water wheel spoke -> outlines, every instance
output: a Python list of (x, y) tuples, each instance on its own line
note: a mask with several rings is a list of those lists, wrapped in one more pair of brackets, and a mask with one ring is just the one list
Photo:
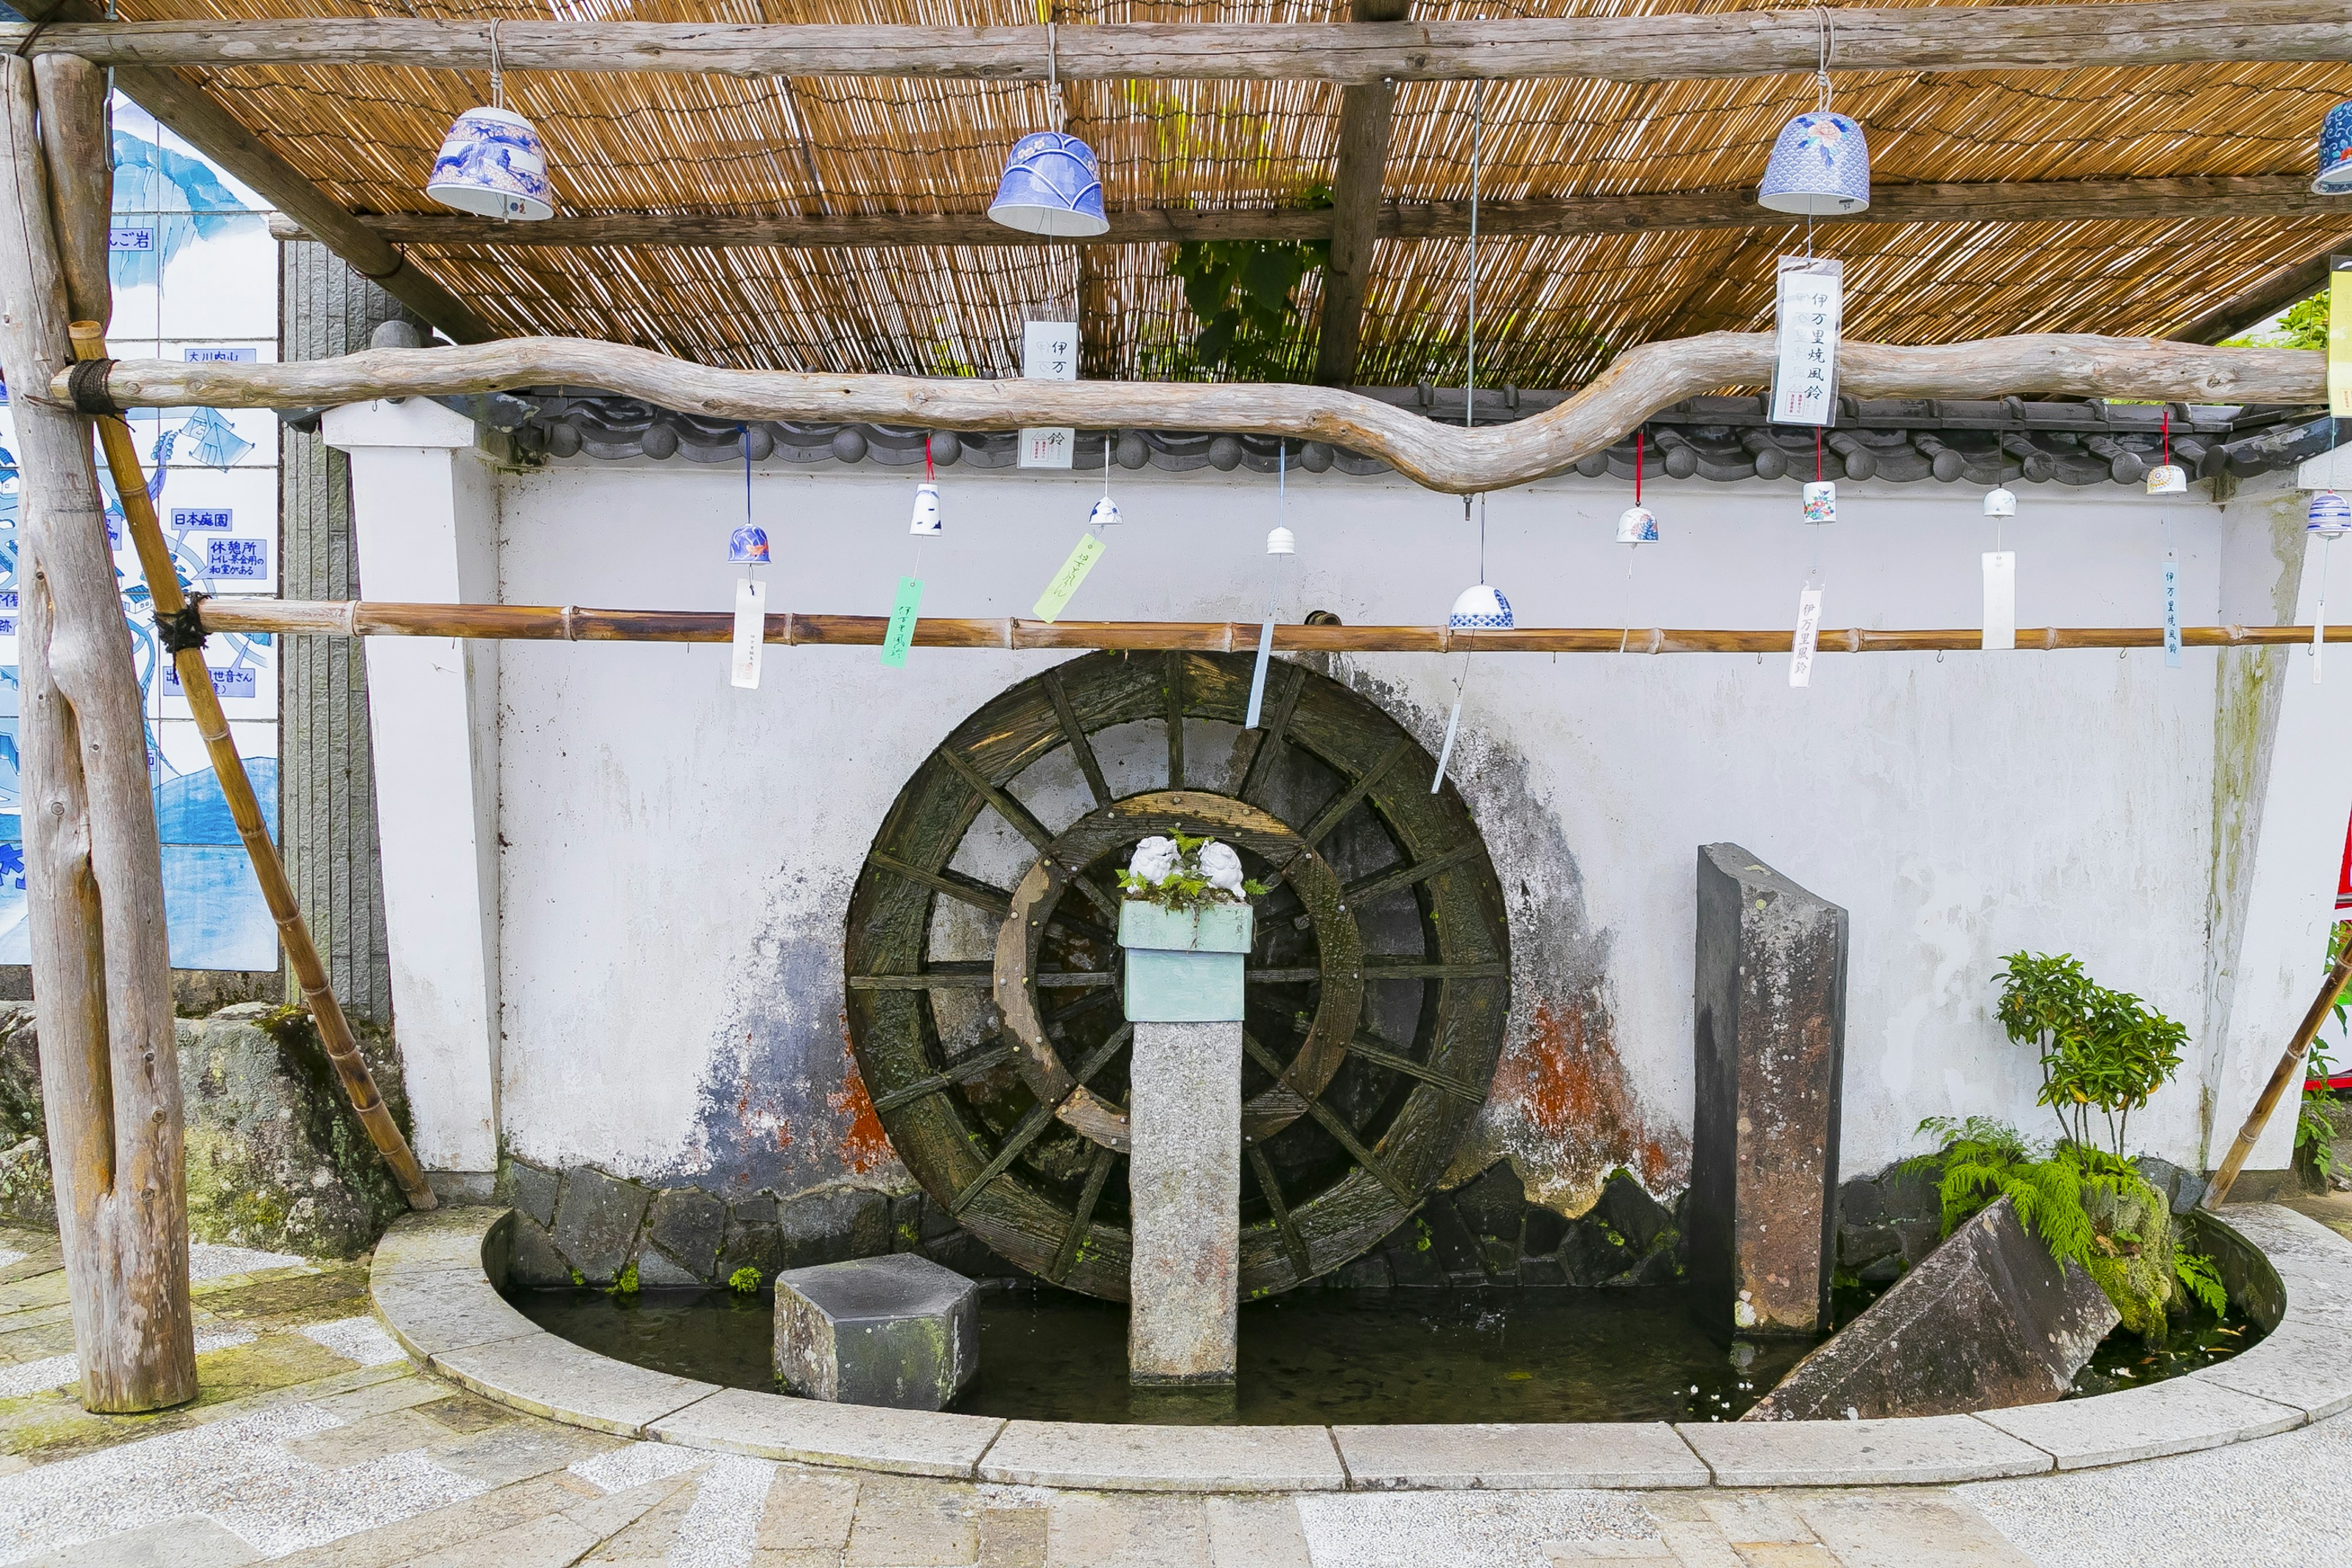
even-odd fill
[(1043, 1026), (1050, 1031), (1061, 1029), (1073, 1019), (1117, 999), (1119, 994), (1116, 986), (1090, 988), (1077, 1000), (1059, 1009), (1045, 1019)]
[(1041, 989), (1053, 988), (1109, 987), (1115, 985), (1118, 976), (1115, 971), (1041, 971), (1034, 975), (1034, 984)]
[(1308, 983), (1321, 981), (1324, 973), (1319, 966), (1248, 969), (1244, 973), (1245, 982), (1265, 984)]
[(919, 973), (853, 975), (848, 977), (849, 989), (864, 991), (889, 991), (946, 989), (985, 989), (993, 985), (993, 965), (979, 961), (948, 961), (930, 964)]
[(1254, 1142), (1248, 1145), (1246, 1152), (1258, 1186), (1268, 1204), (1285, 1250), (1300, 1279), (1304, 1279), (1311, 1273), (1311, 1259), (1307, 1246), (1290, 1213), (1268, 1159), (1260, 1146)]
[(1414, 746), (1409, 736), (1400, 735), (1379, 759), (1326, 807), (1301, 834), (1302, 841), (1310, 848), (1318, 846), (1364, 797), (1384, 774)]
[(1350, 1044), (1350, 1053), (1373, 1064), (1423, 1081), (1470, 1104), (1484, 1105), (1487, 1094), (1476, 1087), (1426, 1067), (1368, 1031), (1360, 1031)]
[(1163, 686), (1165, 702), (1164, 721), (1167, 732), (1168, 766), (1167, 774), (1169, 790), (1184, 788), (1184, 653), (1171, 650), (1164, 656), (1166, 675)]
[(1059, 1284), (1075, 1263), (1092, 1227), (1093, 1214), (1117, 1158), (1115, 1151), (1106, 1146), (1097, 1146), (1088, 1170), (1070, 1224), (1055, 1258), (1044, 1274), (1050, 1282)]
[(1111, 804), (1113, 798), (1087, 734), (1078, 720), (1058, 670), (1047, 670), (1041, 681), (1053, 705), (1063, 733), (1098, 806)]
[(1507, 962), (1497, 961), (1471, 963), (1432, 963), (1400, 957), (1367, 957), (1361, 973), (1366, 980), (1403, 981), (1500, 978), (1507, 977), (1510, 969)]
[(1004, 889), (951, 870), (927, 871), (877, 850), (869, 853), (867, 862), (895, 875), (961, 900), (1001, 919), (1010, 910), (1010, 894)]
[(1074, 1085), (1070, 1092), (1074, 1094), (1104, 1068), (1130, 1041), (1133, 1032), (1132, 1024), (1123, 1023), (1082, 1059), (1073, 1074)]
[[(1353, 1159), (1409, 1208), (1417, 1205), (1419, 1198), (1367, 1147), (1343, 1119), (1315, 1097), (1301, 1095), (1307, 1112), (1343, 1147)], [(1289, 1079), (1288, 1069), (1245, 1030), (1242, 1040), (1248, 1055), (1286, 1088), (1298, 1092)]]
[(1001, 1035), (991, 1037), (1000, 1042), (950, 1059), (940, 1070), (873, 1099), (876, 1112), (895, 1110), (923, 1096), (982, 1076), (998, 1067), (1010, 1063), (1018, 1053), (1018, 1046), (1003, 1040)]
[(1287, 728), (1307, 682), (1304, 671), (1289, 665), (1278, 665), (1275, 668), (1287, 672), (1286, 687), (1268, 716), (1262, 712), (1263, 728), (1254, 733), (1255, 743), (1235, 793), (1239, 798), (1255, 804), (1254, 792), (1265, 781), (1286, 743)]
[[(989, 782), (980, 771), (950, 746), (940, 746), (935, 753), (999, 813), (1001, 816), (1045, 856), (1052, 857), (1055, 836), (1024, 805), (1002, 787)], [(1087, 897), (1114, 923), (1119, 916), (1116, 900), (1076, 868), (1066, 867), (1071, 884)]]
[(1473, 858), (1480, 853), (1480, 846), (1474, 841), (1467, 841), (1433, 857), (1385, 868), (1343, 887), (1342, 899), (1356, 902), (1363, 902), (1419, 883)]
[(1013, 1163), (1036, 1139), (1055, 1125), (1056, 1105), (1039, 1101), (1004, 1139), (994, 1156), (984, 1165), (978, 1176), (951, 1200), (948, 1206), (950, 1215), (960, 1215), (973, 1200)]

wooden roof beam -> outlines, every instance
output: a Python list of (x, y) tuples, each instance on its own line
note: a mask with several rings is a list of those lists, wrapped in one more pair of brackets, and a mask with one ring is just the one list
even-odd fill
[[(498, 335), (474, 311), (439, 283), (410, 265), (394, 245), (352, 216), (252, 132), (204, 89), (175, 69), (126, 64), (116, 67), (113, 84), (163, 123), (267, 200), (341, 258), (456, 342), (482, 342)], [(85, 19), (99, 13), (84, 0), (11, 0), (17, 9), (28, 15)], [(53, 52), (40, 46), (57, 36), (88, 29), (69, 21), (45, 29), (31, 53)], [(5, 29), (20, 37), (31, 29), (18, 26)]]
[[(577, 214), (533, 223), (506, 223), (452, 213), (359, 216), (354, 221), (393, 244), (444, 246), (845, 248), (887, 246), (1031, 246), (1045, 242), (975, 213), (803, 215)], [(2147, 225), (2243, 218), (2352, 216), (2352, 201), (2315, 195), (2303, 174), (1877, 184), (1865, 212), (1822, 222), (1843, 224), (2126, 222)], [(1675, 230), (1790, 226), (1796, 221), (1758, 207), (1749, 190), (1622, 194), (1481, 203), (1479, 230), (1496, 237), (1602, 235)], [(1342, 206), (1324, 208), (1112, 209), (1108, 233), (1089, 244), (1171, 244), (1202, 240), (1333, 241), (1333, 272), (1341, 270)], [(1379, 203), (1376, 184), (1370, 204), (1356, 215), (1379, 238), (1460, 238), (1468, 233), (1468, 203)], [(272, 225), (281, 237), (300, 237), (303, 227), (288, 218)], [(1332, 321), (1332, 284), (1326, 280), (1325, 321)]]
[(2214, 344), (2249, 331), (2327, 286), (2331, 256), (2352, 251), (2352, 227), (2306, 259), (2271, 274), (2172, 335), (2180, 342)]
[[(1396, 91), (1394, 79), (1385, 79), (1342, 89), (1329, 218), (1329, 257), (1323, 274), (1314, 380), (1326, 384), (1345, 384), (1352, 380), (1382, 208), (1382, 185)], [(1354, 23), (1393, 26), (1408, 16), (1411, 0), (1354, 0), (1351, 14)]]
[[(1811, 74), (1822, 40), (1816, 9), (1791, 9), (1486, 21), (1323, 25), (1144, 24), (1073, 26), (1057, 29), (1055, 62), (1063, 79), (1315, 79), (1365, 87), (1383, 81), (1573, 77), (1633, 82)], [(2136, 3), (1838, 9), (1832, 67), (1842, 71), (2041, 70), (2221, 61), (2341, 61), (2352, 59), (2352, 14), (2337, 0), (2141, 0)], [(883, 26), (825, 25), (507, 21), (499, 26), (501, 60), (507, 70), (1045, 79), (1049, 72), (1045, 28)], [(79, 0), (72, 14), (31, 42), (30, 53), (70, 52), (115, 68), (371, 65), (479, 71), (490, 64), (488, 23), (352, 17), (103, 24)], [(0, 51), (22, 47), (27, 29), (0, 26)]]

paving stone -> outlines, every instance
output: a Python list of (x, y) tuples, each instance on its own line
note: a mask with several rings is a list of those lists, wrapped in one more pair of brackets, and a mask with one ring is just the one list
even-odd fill
[(599, 1356), (542, 1331), (527, 1338), (471, 1346), (433, 1357), (435, 1369), (497, 1402), (535, 1414), (624, 1436), (637, 1436), (652, 1424), (716, 1392), (716, 1386), (634, 1366)]
[(373, 1279), (408, 1271), (439, 1272), (453, 1269), (479, 1269), (483, 1264), (483, 1238), (505, 1211), (494, 1208), (450, 1205), (403, 1216), (387, 1230), (373, 1252), (371, 1268)]
[(668, 1563), (675, 1547), (686, 1548), (679, 1555), (717, 1555), (709, 1548), (717, 1543), (681, 1539), (681, 1531), (698, 1502), (698, 1488), (682, 1483), (667, 1498), (603, 1542), (583, 1561), (588, 1563), (615, 1565), (627, 1564), (634, 1568), (660, 1568)]
[(844, 1568), (966, 1568), (977, 1560), (980, 1504), (973, 1489), (959, 1484), (875, 1477), (860, 1483), (854, 1523), (843, 1558)]
[(2192, 1381), (2208, 1383), (2300, 1410), (2307, 1423), (2325, 1419), (2352, 1407), (2352, 1333), (2299, 1321), (2283, 1323), (2259, 1343), (2233, 1358), (2189, 1374)]
[(639, 1287), (657, 1289), (703, 1286), (706, 1282), (648, 1245), (642, 1248), (635, 1263)]
[[(2033, 1560), (2015, 1547), (1977, 1511), (1942, 1493), (1811, 1497), (1797, 1502), (1795, 1508), (1843, 1568), (2033, 1568)], [(2129, 1532), (2133, 1521), (2117, 1520), (2118, 1532)]]
[(1660, 1539), (1678, 1568), (1748, 1568), (1742, 1552), (1732, 1546), (1718, 1525), (1711, 1520), (1664, 1521), (1659, 1525)]
[(942, 1409), (968, 1386), (978, 1369), (977, 1291), (971, 1280), (916, 1255), (874, 1257), (787, 1271), (776, 1277), (772, 1365), (786, 1387), (807, 1397), (841, 1403), (931, 1411)]
[(2008, 1196), (2001, 1197), (1958, 1227), (1943, 1245), (1827, 1342), (1811, 1352), (1741, 1420), (1754, 1422), (1936, 1415), (2054, 1402), (2068, 1393), (2074, 1377), (2120, 1319), (2114, 1304), (2079, 1263), (2053, 1260), (2047, 1247), (2020, 1222)]
[(286, 1450), (307, 1462), (327, 1468), (341, 1468), (398, 1452), (423, 1448), (449, 1436), (448, 1431), (411, 1410), (404, 1409), (359, 1419), (341, 1426), (285, 1442)]
[[(1717, 1485), (1730, 1487), (1828, 1486), (1937, 1484), (2039, 1473), (2053, 1468), (2051, 1455), (1965, 1415), (1903, 1419), (1783, 1423), (1681, 1423), (1675, 1428), (1713, 1471)], [(2076, 1408), (2086, 1401), (2045, 1408)]]
[(1313, 1568), (1310, 1552), (1296, 1504), (1286, 1498), (1255, 1499), (1216, 1496), (1206, 1500), (1205, 1511), (1213, 1568)]
[(1584, 1568), (1590, 1564), (1632, 1562), (1664, 1565), (1675, 1563), (1675, 1555), (1663, 1539), (1619, 1541), (1613, 1540), (1547, 1543), (1545, 1550), (1553, 1568)]
[(746, 1267), (756, 1269), (763, 1281), (771, 1280), (782, 1268), (783, 1242), (775, 1218), (776, 1205), (772, 1197), (760, 1196), (739, 1200), (731, 1205), (717, 1271), (722, 1280)]
[(779, 1200), (776, 1210), (781, 1252), (779, 1268), (785, 1270), (889, 1253), (890, 1248), (890, 1203), (888, 1195), (867, 1189), (836, 1186), (812, 1191)]
[(1208, 1491), (1339, 1490), (1348, 1479), (1327, 1430), (1317, 1426), (1197, 1427), (1047, 1423), (1010, 1420), (979, 1467), (980, 1479), (1007, 1483), (1125, 1490), (1204, 1492)]
[[(418, 1413), (432, 1419), (446, 1432), (466, 1436), (523, 1418), (519, 1415), (472, 1394), (458, 1392), (417, 1406)], [(446, 1386), (435, 1379), (427, 1385), (437, 1391)]]
[(501, 1198), (544, 1229), (553, 1225), (561, 1186), (561, 1173), (520, 1160), (510, 1160), (501, 1172)]
[(1128, 1496), (1074, 1496), (1057, 1500), (1050, 1521), (1047, 1562), (1052, 1568), (1211, 1568), (1211, 1539), (1202, 1499)]
[(1768, 1496), (1734, 1495), (1703, 1495), (1696, 1500), (1701, 1513), (1722, 1531), (1725, 1538), (1738, 1547), (1763, 1543), (1811, 1543), (1816, 1538), (1784, 1502)]
[(1364, 1489), (1706, 1487), (1711, 1482), (1708, 1469), (1666, 1424), (1558, 1423), (1520, 1425), (1342, 1426), (1331, 1430), (1354, 1487)]
[(787, 1468), (780, 1471), (772, 1481), (759, 1527), (757, 1545), (761, 1552), (823, 1553), (830, 1563), (846, 1547), (856, 1513), (859, 1485), (856, 1479)]
[(469, 1346), (539, 1335), (544, 1332), (499, 1297), (478, 1269), (469, 1273), (407, 1274), (378, 1281), (373, 1291), (376, 1307), (395, 1339), (410, 1354), (425, 1359)]
[(568, 1173), (551, 1236), (558, 1251), (592, 1283), (611, 1283), (634, 1254), (638, 1232), (653, 1195), (647, 1188), (583, 1166)]
[(435, 1464), (491, 1486), (501, 1486), (564, 1469), (580, 1461), (617, 1447), (614, 1436), (542, 1422), (512, 1421), (466, 1435), (440, 1431), (431, 1451)]
[(2302, 1411), (2192, 1377), (2060, 1404), (1979, 1412), (1974, 1418), (2054, 1456), (2058, 1468), (2071, 1469), (2197, 1450), (2273, 1434), (2305, 1424)]
[(665, 1441), (777, 1460), (929, 1476), (967, 1478), (1006, 1425), (999, 1418), (836, 1405), (740, 1390), (723, 1390), (653, 1423), (647, 1434)]
[(399, 1410), (426, 1406), (451, 1397), (447, 1385), (433, 1378), (417, 1374), (412, 1368), (404, 1367), (389, 1377), (350, 1392), (309, 1397), (306, 1401), (340, 1421), (355, 1422), (370, 1416)]
[(1049, 1521), (1049, 1510), (1045, 1507), (989, 1507), (984, 1508), (980, 1517), (977, 1568), (1046, 1568)]
[(598, 1489), (575, 1478), (559, 1474), (523, 1482), (274, 1560), (277, 1568), (394, 1568), (413, 1563), (442, 1548), (478, 1539), (517, 1523), (549, 1516), (598, 1495)]
[(517, 1213), (507, 1234), (507, 1273), (511, 1284), (533, 1288), (570, 1286), (575, 1282), (575, 1273), (571, 1264), (558, 1252), (551, 1237), (534, 1220)]
[(646, 1232), (647, 1239), (673, 1262), (695, 1277), (707, 1280), (716, 1279), (719, 1257), (725, 1241), (729, 1211), (726, 1203), (717, 1195), (697, 1187), (665, 1190), (653, 1202)]
[(192, 1516), (158, 1522), (59, 1551), (16, 1560), (27, 1568), (236, 1568), (263, 1560), (257, 1551), (234, 1533), (210, 1519)]

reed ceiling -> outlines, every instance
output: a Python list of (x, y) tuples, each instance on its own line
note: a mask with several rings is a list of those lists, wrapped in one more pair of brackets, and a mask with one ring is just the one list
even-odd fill
[[(1014, 371), (1024, 310), (1077, 294), (1091, 377), (1189, 374), (1182, 351), (1195, 331), (1164, 247), (933, 249), (415, 247), (414, 258), (500, 329), (633, 342), (719, 365), (897, 372)], [(508, 73), (507, 100), (541, 130), (564, 211), (767, 215), (982, 211), (1012, 142), (1055, 121), (1044, 83), (835, 78), (749, 80), (717, 76)], [(2226, 64), (2033, 73), (1838, 73), (1836, 104), (1867, 127), (1876, 184), (2307, 172), (2324, 110), (2352, 96), (2352, 65)], [(2188, 206), (2131, 223), (1815, 226), (1814, 248), (1846, 260), (1851, 335), (1918, 343), (2032, 330), (2161, 334), (2180, 328), (2267, 277), (2352, 238), (2350, 200), (2341, 219), (2200, 218)], [(1753, 187), (1780, 122), (1814, 100), (1809, 76), (1632, 85), (1578, 79), (1401, 85), (1385, 180), (1391, 201), (1467, 199), (1475, 107), (1483, 126), (1480, 189), (1486, 199)], [(1549, 387), (1580, 383), (1630, 343), (1767, 323), (1773, 256), (1805, 245), (1801, 223), (1749, 228), (1479, 241), (1479, 380)], [(1319, 83), (1063, 82), (1070, 128), (1101, 153), (1111, 206), (1250, 207), (1307, 202), (1330, 180), (1340, 89)], [(437, 211), (420, 191), (444, 127), (489, 93), (487, 75), (362, 67), (192, 70), (257, 135), (355, 212)], [(498, 5), (422, 0), (121, 0), (123, 20), (320, 16), (1019, 26), (1039, 20), (1028, 0), (758, 0)], [(1392, 384), (1460, 378), (1469, 257), (1464, 240), (1381, 242), (1355, 380)], [(1308, 25), (1339, 19), (1344, 5), (1063, 0), (1060, 23), (1223, 20)], [(1566, 0), (1552, 5), (1418, 4), (1422, 19), (1656, 13), (1754, 8), (1738, 1)], [(1296, 363), (1310, 363), (1317, 275), (1296, 296)]]

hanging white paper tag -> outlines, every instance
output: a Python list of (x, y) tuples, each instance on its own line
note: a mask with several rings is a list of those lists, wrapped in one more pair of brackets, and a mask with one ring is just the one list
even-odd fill
[(2166, 666), (2178, 668), (2181, 664), (2181, 642), (2179, 615), (2178, 572), (2176, 552), (2167, 551), (2162, 570), (2163, 597), (2163, 636)]
[(2014, 650), (2015, 638), (2014, 552), (2003, 551), (1982, 554), (1983, 588), (1981, 647), (1986, 650)]
[(1268, 672), (1275, 625), (1275, 617), (1270, 614), (1262, 626), (1244, 724), (1245, 730), (1257, 730), (1260, 726), (1265, 689)]
[(1776, 359), (1769, 418), (1774, 422), (1822, 426), (1832, 423), (1835, 405), (1836, 362), (1842, 325), (1842, 262), (1833, 258), (1780, 258), (1776, 279)]
[(747, 578), (739, 580), (731, 641), (730, 682), (737, 688), (756, 689), (760, 679), (764, 636), (766, 584)]
[[(1023, 373), (1024, 379), (1075, 381), (1077, 376), (1079, 333), (1076, 322), (1030, 321), (1024, 324)], [(1072, 468), (1076, 429), (1063, 426), (1024, 427), (1020, 432), (1017, 464), (1020, 468)]]
[(1802, 591), (1793, 640), (1790, 683), (1792, 688), (1809, 688), (1811, 668), (1814, 658), (1824, 589), (1808, 586)]

